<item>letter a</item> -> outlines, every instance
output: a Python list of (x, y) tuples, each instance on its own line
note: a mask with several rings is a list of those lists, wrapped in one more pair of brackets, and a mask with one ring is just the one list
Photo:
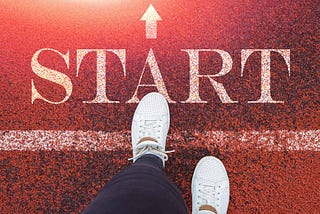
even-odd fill
[[(140, 78), (138, 85), (133, 96), (127, 103), (138, 103), (139, 101), (138, 97), (137, 96), (139, 87), (150, 87), (155, 86), (160, 93), (163, 94), (170, 104), (171, 103), (175, 103), (169, 96), (161, 75), (160, 70), (158, 66), (153, 52), (152, 49), (150, 49), (146, 62), (141, 75)], [(149, 65), (153, 79), (155, 84), (141, 84), (142, 79), (145, 72), (147, 62)]]

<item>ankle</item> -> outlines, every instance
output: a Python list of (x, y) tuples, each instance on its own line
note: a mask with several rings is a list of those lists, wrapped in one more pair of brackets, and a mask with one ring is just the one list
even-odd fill
[(164, 169), (163, 160), (159, 157), (153, 154), (147, 154), (143, 155), (136, 160), (135, 163), (141, 163), (145, 164), (146, 163), (161, 169)]

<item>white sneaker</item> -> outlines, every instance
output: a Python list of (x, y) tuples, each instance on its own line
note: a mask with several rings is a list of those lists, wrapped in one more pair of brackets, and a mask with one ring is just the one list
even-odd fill
[(229, 187), (229, 181), (227, 173), (225, 168), (223, 164), (220, 160), (212, 156), (208, 156), (201, 159), (198, 163), (193, 174), (191, 190), (192, 192), (192, 214), (223, 214), (227, 213), (230, 192)]
[(137, 159), (146, 154), (152, 154), (157, 156), (161, 158), (163, 162), (163, 165), (165, 165), (165, 161), (168, 160), (168, 155), (166, 154), (174, 151), (165, 151), (166, 141), (167, 135), (169, 128), (170, 120), (169, 109), (168, 104), (165, 97), (159, 93), (153, 92), (144, 96), (137, 107), (133, 117), (133, 120), (131, 130), (132, 139), (133, 157), (129, 159), (135, 162)]

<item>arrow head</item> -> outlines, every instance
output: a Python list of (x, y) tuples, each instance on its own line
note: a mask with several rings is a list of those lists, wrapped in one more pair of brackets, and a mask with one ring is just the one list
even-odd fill
[(155, 9), (152, 5), (151, 3), (149, 7), (146, 11), (140, 20), (145, 21), (151, 21), (151, 20), (155, 21), (159, 21), (163, 20), (161, 18)]

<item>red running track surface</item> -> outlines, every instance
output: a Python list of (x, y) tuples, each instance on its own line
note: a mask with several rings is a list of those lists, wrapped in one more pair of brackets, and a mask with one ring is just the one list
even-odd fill
[[(171, 135), (185, 136), (167, 144), (177, 150), (167, 164), (167, 172), (179, 187), (190, 206), (190, 182), (193, 169), (199, 159), (205, 155), (214, 155), (222, 159), (228, 170), (231, 184), (230, 213), (319, 213), (319, 127), (320, 123), (319, 100), (319, 29), (318, 2), (310, 0), (304, 1), (197, 1), (188, 2), (176, 0), (150, 1), (66, 1), (14, 1), (0, 2), (0, 97), (0, 149), (0, 213), (22, 213), (79, 212), (86, 206), (104, 184), (120, 169), (129, 164), (130, 148), (114, 138), (108, 142), (115, 145), (110, 151), (108, 147), (95, 150), (88, 146), (83, 149), (76, 149), (77, 144), (96, 141), (89, 135), (84, 141), (62, 134), (69, 131), (97, 131), (102, 133), (119, 132), (127, 137), (136, 104), (124, 103), (132, 97), (137, 86), (150, 48), (154, 51), (169, 96), (178, 103), (170, 104), (171, 116)], [(239, 103), (225, 104), (221, 102), (208, 79), (200, 79), (200, 98), (209, 102), (205, 104), (184, 104), (180, 102), (189, 99), (189, 57), (182, 49), (220, 49), (229, 52), (234, 63), (229, 74), (215, 79), (223, 84), (229, 96)], [(125, 78), (118, 58), (111, 54), (107, 55), (106, 66), (107, 71), (106, 86), (107, 95), (110, 100), (120, 100), (119, 104), (88, 104), (82, 102), (94, 99), (96, 92), (96, 56), (90, 53), (83, 61), (77, 77), (76, 51), (80, 49), (126, 49), (126, 61), (127, 74)], [(49, 100), (58, 101), (64, 99), (65, 91), (63, 87), (39, 77), (32, 71), (31, 60), (36, 51), (43, 48), (51, 48), (65, 54), (69, 51), (70, 63), (69, 69), (62, 58), (53, 52), (43, 52), (39, 57), (39, 62), (43, 65), (66, 74), (72, 80), (73, 88), (71, 96), (65, 103), (54, 105), (38, 99), (32, 104), (31, 80), (41, 94)], [(241, 78), (241, 49), (290, 49), (290, 77), (284, 60), (279, 54), (271, 53), (271, 94), (274, 100), (283, 100), (283, 104), (249, 104), (249, 100), (258, 100), (261, 92), (261, 56), (256, 52), (248, 60)], [(62, 138), (56, 141), (57, 145), (72, 141), (73, 145), (55, 149), (40, 145), (33, 150), (25, 149), (39, 144), (37, 134), (24, 141), (11, 140), (33, 130), (48, 131), (61, 131)], [(304, 138), (293, 138), (291, 145), (282, 135), (266, 136), (268, 145), (264, 147), (262, 138), (247, 142), (239, 139), (239, 133), (248, 132), (282, 131), (301, 132), (316, 131)], [(145, 35), (145, 23), (139, 20), (151, 2), (163, 19), (158, 24), (158, 37), (154, 40), (146, 40)], [(218, 54), (205, 53), (200, 56), (199, 72), (204, 75), (215, 74), (221, 70), (221, 59)], [(147, 67), (146, 74), (143, 79), (144, 83), (154, 83)], [(212, 131), (221, 131), (222, 144), (216, 136), (205, 134)], [(139, 90), (139, 98), (149, 91), (156, 91), (154, 87)], [(232, 132), (231, 136), (225, 137), (224, 132)], [(13, 129), (18, 135), (11, 135)]]

